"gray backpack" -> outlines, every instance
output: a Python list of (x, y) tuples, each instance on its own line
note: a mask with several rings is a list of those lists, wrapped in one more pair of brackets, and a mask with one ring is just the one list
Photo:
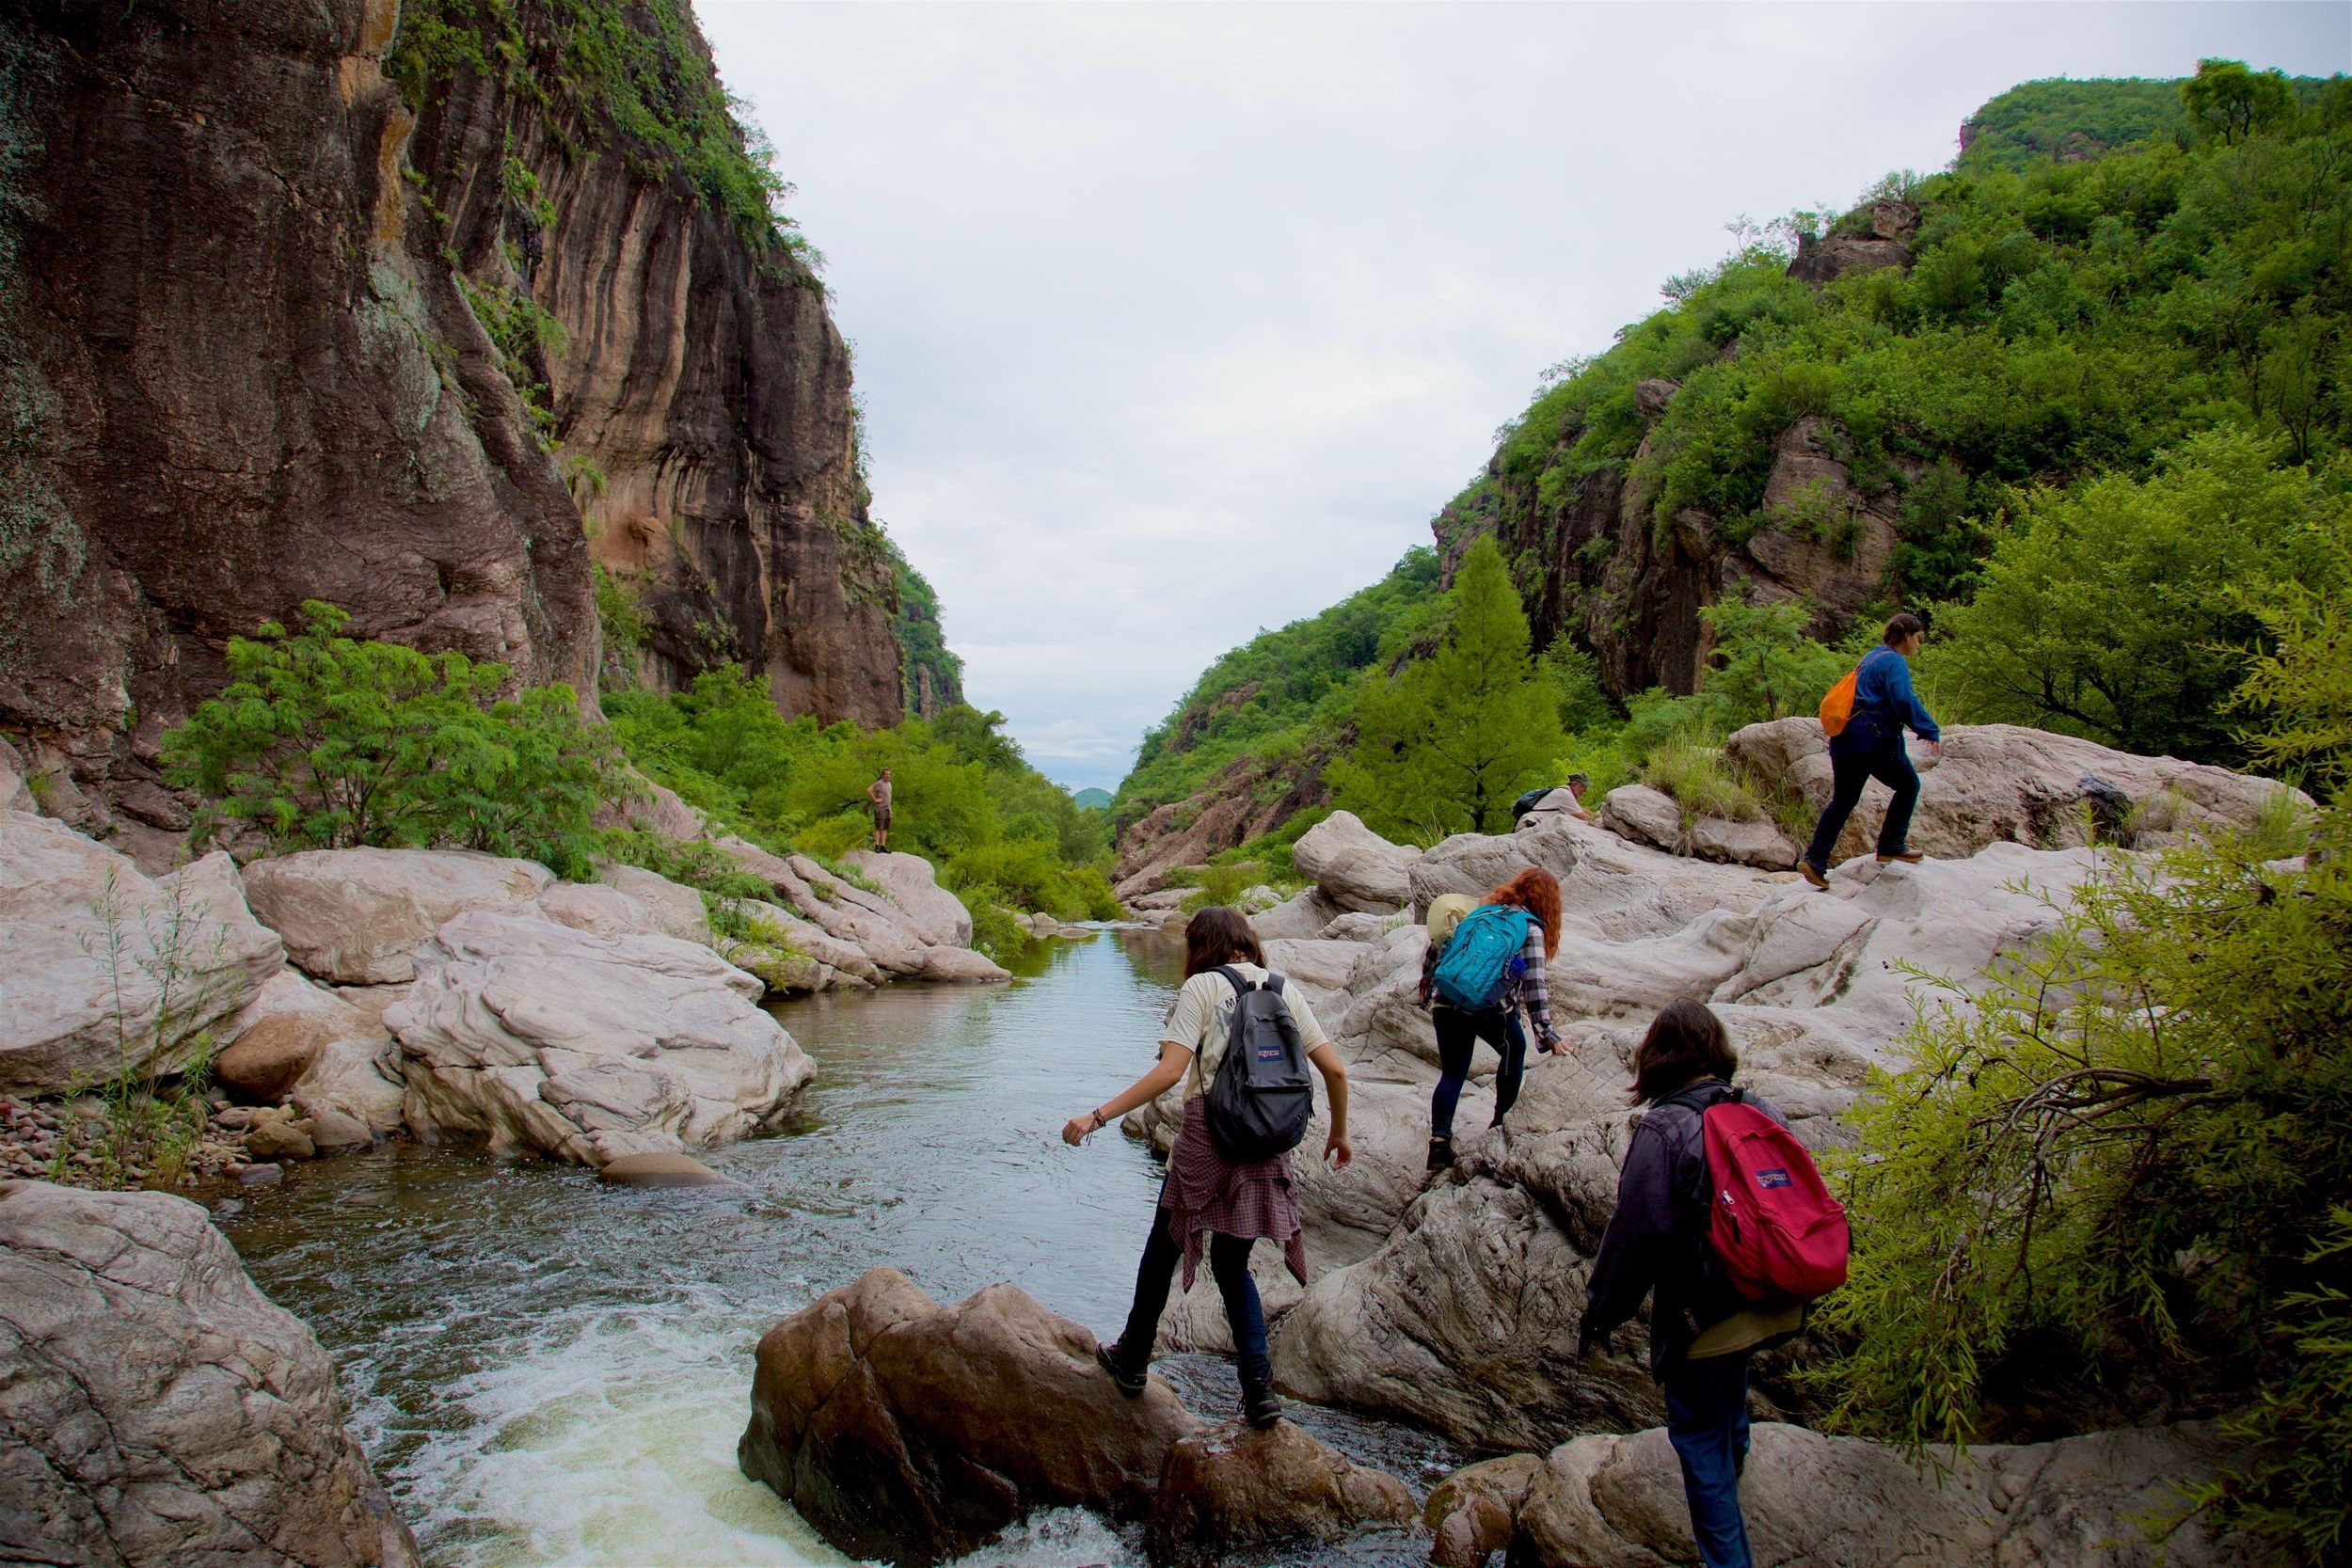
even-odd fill
[(1305, 1136), (1312, 1110), (1312, 1089), (1298, 1027), (1282, 993), (1283, 977), (1271, 974), (1262, 985), (1252, 984), (1229, 965), (1217, 970), (1237, 991), (1226, 1052), (1203, 1098), (1206, 1131), (1217, 1153), (1230, 1164), (1247, 1164), (1276, 1157), (1296, 1147)]

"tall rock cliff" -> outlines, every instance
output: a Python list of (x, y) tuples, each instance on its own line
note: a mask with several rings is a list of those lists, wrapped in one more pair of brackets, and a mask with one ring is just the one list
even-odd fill
[(763, 671), (784, 709), (886, 724), (903, 711), (898, 585), (859, 471), (849, 357), (814, 273), (769, 216), (769, 197), (682, 1), (527, 0), (479, 7), (390, 0), (151, 0), (132, 8), (76, 0), (30, 0), (0, 22), (0, 727), (32, 741), (37, 768), (89, 792), (88, 815), (183, 826), (153, 768), (160, 734), (222, 680), (225, 641), (316, 596), (351, 610), (356, 632), (511, 663), (518, 679), (594, 689), (600, 650), (592, 557), (646, 634), (613, 657), (663, 687), (731, 658)]

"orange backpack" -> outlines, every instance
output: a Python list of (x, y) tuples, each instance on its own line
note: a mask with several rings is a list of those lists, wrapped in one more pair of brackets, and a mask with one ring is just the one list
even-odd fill
[(1835, 736), (1842, 733), (1851, 720), (1856, 695), (1859, 669), (1858, 665), (1832, 687), (1821, 702), (1819, 711), (1820, 721), (1826, 736)]

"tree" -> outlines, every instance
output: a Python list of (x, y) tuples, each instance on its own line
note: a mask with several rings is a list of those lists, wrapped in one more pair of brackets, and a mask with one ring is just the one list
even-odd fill
[(2181, 104), (2201, 131), (2233, 145), (2258, 128), (2282, 118), (2294, 108), (2294, 95), (2281, 71), (2253, 72), (2241, 61), (2201, 59), (2196, 76), (2180, 84)]
[(1844, 655), (1812, 640), (1807, 631), (1812, 609), (1803, 599), (1750, 604), (1727, 598), (1701, 610), (1700, 614), (1713, 636), (1716, 665), (1705, 673), (1704, 694), (1721, 713), (1724, 730), (1815, 710), (1828, 688), (1841, 676), (1850, 663)]
[(1554, 688), (1536, 676), (1527, 622), (1498, 546), (1486, 535), (1470, 548), (1449, 596), (1453, 626), (1431, 657), (1409, 664), (1392, 678), (1371, 674), (1357, 702), (1357, 744), (1327, 770), (1340, 800), (1378, 831), (1425, 844), (1456, 831), (1508, 832), (1515, 798), (1533, 784), (1548, 781), (1565, 746)]
[(2260, 582), (2329, 583), (2345, 569), (2342, 553), (2331, 545), (2352, 516), (2352, 464), (2340, 457), (2324, 467), (2272, 467), (2272, 444), (2238, 432), (2201, 435), (2168, 455), (2147, 482), (2111, 473), (2070, 490), (2036, 490), (2013, 527), (1996, 542), (1974, 601), (1943, 609), (1944, 646), (1933, 657), (1968, 718), (2060, 729), (2137, 752), (2232, 763), (2246, 755), (2223, 707), (2238, 679), (2246, 647), (2267, 649), (2273, 641), (2242, 592)]

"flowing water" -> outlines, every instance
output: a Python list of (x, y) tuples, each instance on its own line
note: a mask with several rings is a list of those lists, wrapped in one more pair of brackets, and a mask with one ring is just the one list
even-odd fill
[[(1108, 1338), (1123, 1317), (1160, 1173), (1145, 1150), (1112, 1129), (1074, 1151), (1058, 1142), (1063, 1121), (1109, 1097), (1150, 1064), (1181, 956), (1167, 938), (1124, 931), (1051, 944), (1010, 987), (913, 987), (806, 999), (772, 1009), (816, 1062), (817, 1074), (788, 1132), (703, 1157), (747, 1190), (608, 1189), (579, 1168), (411, 1145), (296, 1170), (294, 1180), (225, 1204), (218, 1217), (264, 1291), (310, 1322), (339, 1366), (357, 1432), (434, 1564), (841, 1563), (788, 1505), (736, 1469), (756, 1339), (774, 1322), (878, 1263), (898, 1267), (943, 1303), (1002, 1278)], [(974, 1564), (1124, 1564), (1141, 1561), (1136, 1534), (1070, 1510), (1035, 1519), (971, 1560)], [(1461, 1456), (1418, 1433), (1294, 1405), (1293, 1416), (1327, 1441), (1422, 1488)], [(1203, 1356), (1158, 1364), (1196, 1412), (1221, 1418), (1235, 1404), (1230, 1366)], [(1311, 1561), (1419, 1561), (1408, 1543), (1376, 1538)]]

